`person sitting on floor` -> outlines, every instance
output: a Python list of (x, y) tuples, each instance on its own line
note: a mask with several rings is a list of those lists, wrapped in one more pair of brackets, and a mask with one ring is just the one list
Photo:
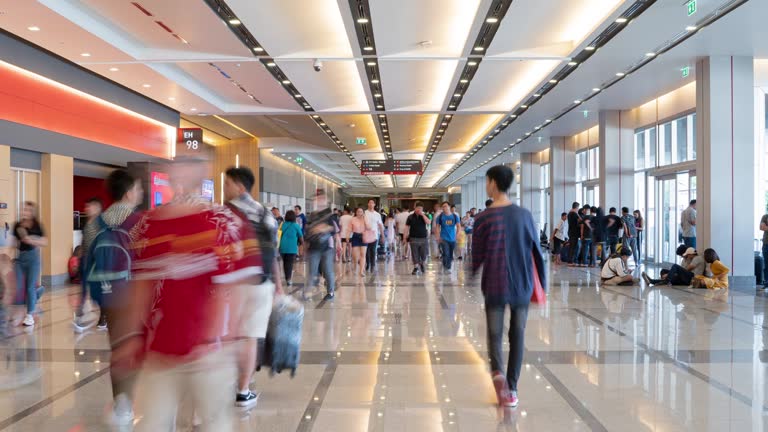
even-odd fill
[(715, 289), (727, 289), (729, 285), (728, 275), (731, 270), (721, 262), (719, 257), (714, 249), (709, 248), (704, 251), (704, 259), (707, 264), (709, 264), (712, 275), (711, 277), (700, 275), (695, 276), (692, 283), (692, 288)]
[(675, 264), (668, 270), (662, 270), (660, 273), (661, 279), (656, 280), (651, 279), (645, 272), (641, 275), (648, 286), (661, 285), (674, 285), (689, 286), (695, 276), (704, 276), (706, 270), (707, 264), (704, 258), (698, 254), (694, 248), (686, 248), (682, 255), (683, 259), (680, 265)]
[(616, 253), (611, 255), (605, 263), (601, 271), (602, 285), (614, 285), (631, 286), (637, 282), (637, 280), (633, 278), (631, 273), (628, 268), (627, 263), (628, 259), (632, 256), (632, 249), (629, 247), (622, 247)]

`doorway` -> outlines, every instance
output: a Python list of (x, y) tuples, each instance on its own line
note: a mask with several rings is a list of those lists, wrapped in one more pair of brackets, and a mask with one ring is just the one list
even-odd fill
[(18, 221), (21, 216), (21, 211), (24, 202), (29, 201), (36, 203), (38, 206), (38, 214), (41, 210), (41, 172), (39, 171), (11, 167), (11, 198), (8, 204), (9, 208), (8, 210), (13, 222)]
[(677, 262), (676, 249), (681, 242), (681, 233), (680, 219), (682, 211), (689, 206), (689, 201), (696, 198), (696, 176), (694, 171), (687, 171), (663, 176), (649, 177), (649, 183), (647, 200), (649, 204), (653, 203), (653, 208), (649, 205), (647, 218), (648, 224), (646, 231), (647, 240), (646, 245), (647, 256), (657, 263), (665, 263), (669, 264)]

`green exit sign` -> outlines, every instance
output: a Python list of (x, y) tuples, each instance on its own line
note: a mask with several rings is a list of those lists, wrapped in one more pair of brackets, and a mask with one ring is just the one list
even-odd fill
[(295, 159), (295, 161), (299, 164), (303, 163), (304, 160), (303, 157), (297, 156)]
[(687, 11), (687, 15), (690, 16), (696, 13), (697, 11), (697, 0), (690, 0), (686, 3)]
[(687, 66), (681, 69), (683, 79), (689, 76), (690, 74), (690, 67)]
[(367, 143), (367, 139), (363, 137), (357, 137), (356, 140), (356, 144), (359, 145), (366, 145)]

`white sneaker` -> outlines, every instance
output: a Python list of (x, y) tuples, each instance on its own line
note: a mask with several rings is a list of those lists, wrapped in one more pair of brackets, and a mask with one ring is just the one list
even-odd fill
[(128, 397), (122, 393), (115, 398), (111, 421), (113, 425), (124, 426), (133, 423), (134, 415), (132, 407), (132, 403)]
[(32, 315), (31, 314), (27, 314), (22, 322), (23, 325), (26, 326), (34, 326), (35, 322), (35, 321)]

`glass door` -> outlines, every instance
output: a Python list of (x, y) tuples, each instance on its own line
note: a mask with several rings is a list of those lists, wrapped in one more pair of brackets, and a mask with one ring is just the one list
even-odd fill
[(663, 177), (657, 181), (658, 191), (659, 223), (660, 229), (658, 233), (659, 258), (661, 262), (672, 263), (676, 263), (675, 252), (678, 240), (677, 217), (677, 197), (676, 178)]
[[(696, 173), (687, 171), (659, 177), (648, 177), (648, 201), (649, 205), (647, 219), (648, 223), (647, 232), (647, 246), (648, 258), (652, 258), (656, 263), (673, 263), (677, 261), (676, 250), (681, 241), (681, 234), (680, 219), (682, 212), (688, 207), (689, 201), (696, 198)], [(653, 181), (655, 187), (650, 187)], [(655, 208), (650, 206), (655, 203)]]

